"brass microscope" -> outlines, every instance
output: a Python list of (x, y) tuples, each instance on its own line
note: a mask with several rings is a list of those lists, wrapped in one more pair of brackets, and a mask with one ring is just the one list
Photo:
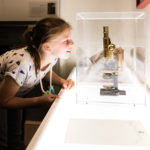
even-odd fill
[(103, 46), (104, 50), (103, 52), (105, 60), (104, 67), (104, 68), (105, 69), (101, 70), (103, 75), (103, 79), (107, 81), (109, 80), (109, 81), (113, 82), (113, 85), (109, 86), (104, 85), (103, 88), (100, 89), (100, 95), (108, 95), (113, 96), (122, 95), (126, 95), (126, 92), (123, 90), (119, 90), (118, 87), (118, 77), (119, 73), (122, 69), (122, 65), (123, 57), (124, 52), (122, 48), (116, 48), (114, 44), (112, 44), (110, 39), (109, 36), (109, 31), (108, 26), (104, 26), (103, 29), (104, 36), (103, 37)]

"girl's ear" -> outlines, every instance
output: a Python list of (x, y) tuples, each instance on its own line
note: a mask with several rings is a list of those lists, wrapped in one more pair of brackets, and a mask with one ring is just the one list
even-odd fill
[(43, 43), (42, 45), (42, 49), (46, 51), (49, 51), (50, 53), (50, 47), (49, 43)]

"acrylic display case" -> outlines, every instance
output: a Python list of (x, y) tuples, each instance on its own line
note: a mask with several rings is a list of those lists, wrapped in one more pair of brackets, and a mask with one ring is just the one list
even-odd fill
[(134, 105), (146, 105), (146, 97), (144, 85), (145, 81), (145, 57), (144, 34), (145, 34), (144, 27), (144, 18), (145, 14), (142, 12), (82, 12), (77, 14), (77, 27), (78, 31), (77, 36), (76, 61), (77, 59), (76, 94), (76, 102), (86, 104), (98, 104), (105, 103)]

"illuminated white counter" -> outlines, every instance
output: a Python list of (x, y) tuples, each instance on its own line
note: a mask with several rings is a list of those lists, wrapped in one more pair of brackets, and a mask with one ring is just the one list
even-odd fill
[[(133, 105), (113, 104), (106, 103), (96, 104), (76, 104), (76, 88), (71, 89), (73, 90), (67, 91), (60, 91), (61, 97), (54, 102), (41, 124), (31, 141), (27, 147), (27, 150), (63, 150), (118, 150), (126, 150), (130, 149), (135, 150), (142, 149), (150, 149), (150, 113), (149, 109), (144, 106), (134, 107)], [(76, 78), (76, 70), (74, 69), (71, 73), (69, 77), (75, 80)]]

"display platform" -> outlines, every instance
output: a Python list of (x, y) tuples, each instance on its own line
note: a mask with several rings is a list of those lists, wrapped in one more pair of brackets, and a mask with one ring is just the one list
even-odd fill
[[(61, 149), (70, 150), (101, 150), (99, 149), (106, 150), (146, 150), (150, 149), (150, 121), (149, 116), (150, 112), (149, 108), (142, 105), (124, 105), (117, 103), (112, 104), (110, 103), (102, 103), (98, 105), (96, 103), (92, 104), (76, 104), (76, 88), (71, 89), (73, 90), (67, 91), (60, 91), (60, 99), (56, 99), (36, 132), (31, 141), (27, 147), (27, 150), (40, 150), (42, 149), (47, 150), (51, 149), (56, 150)], [(76, 81), (76, 68), (71, 73), (69, 77)]]

